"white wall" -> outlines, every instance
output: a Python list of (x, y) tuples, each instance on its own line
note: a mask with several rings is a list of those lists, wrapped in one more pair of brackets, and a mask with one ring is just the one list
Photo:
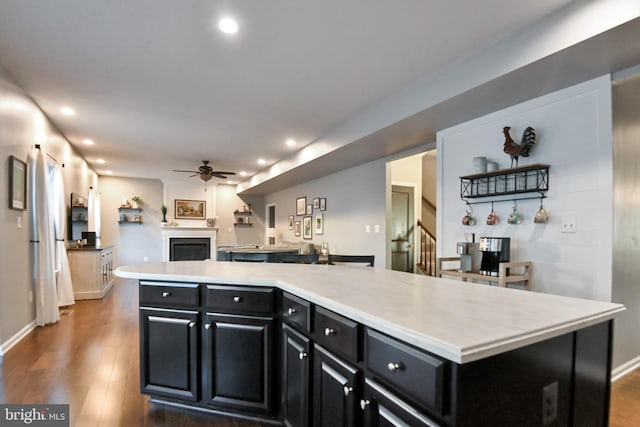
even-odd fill
[[(34, 304), (29, 301), (29, 293), (32, 289), (30, 263), (28, 214), (31, 207), (27, 205), (27, 211), (9, 210), (7, 201), (9, 196), (7, 186), (9, 156), (13, 155), (23, 161), (27, 162), (28, 154), (34, 144), (40, 144), (43, 151), (66, 165), (63, 169), (63, 179), (67, 196), (72, 192), (88, 196), (89, 186), (97, 186), (97, 175), (48, 121), (46, 117), (7, 72), (0, 65), (0, 177), (0, 201), (0, 232), (2, 236), (0, 243), (0, 346), (4, 348), (18, 338), (18, 333), (35, 320)], [(17, 220), (22, 220), (22, 227), (18, 229)]]
[[(102, 232), (101, 241), (103, 245), (114, 245), (114, 267), (130, 264), (138, 264), (144, 262), (145, 257), (151, 262), (162, 262), (162, 241), (160, 227), (162, 216), (160, 209), (163, 203), (163, 186), (161, 180), (113, 177), (103, 176), (100, 180)], [(142, 224), (130, 223), (118, 224), (120, 213), (118, 209), (124, 199), (130, 200), (133, 195), (140, 196), (143, 200), (140, 214), (142, 218)], [(133, 211), (126, 211), (126, 215), (134, 215)]]
[[(218, 245), (254, 244), (260, 245), (265, 243), (264, 201), (262, 196), (246, 197), (242, 198), (236, 194), (236, 187), (229, 185), (218, 185), (216, 189), (217, 207), (217, 226), (219, 227), (218, 236)], [(234, 227), (235, 218), (233, 212), (237, 210), (241, 211), (244, 205), (248, 210), (248, 204), (251, 204), (251, 210), (255, 213), (250, 219), (254, 226), (250, 227), (242, 226)]]
[[(466, 232), (475, 232), (477, 236), (512, 237), (511, 260), (529, 260), (533, 262), (533, 291), (610, 301), (612, 266), (612, 138), (610, 76), (605, 76), (494, 113), (442, 131), (437, 134), (438, 154), (438, 256), (455, 256), (455, 242), (464, 240)], [(505, 221), (512, 210), (511, 202), (496, 204), (495, 209), (502, 221), (496, 226), (488, 226), (484, 223), (492, 205), (478, 205), (473, 208), (479, 224), (472, 227), (462, 226), (461, 221), (466, 207), (459, 197), (460, 185), (459, 176), (470, 174), (472, 157), (486, 156), (499, 162), (501, 168), (509, 167), (509, 157), (502, 152), (504, 139), (501, 129), (507, 125), (512, 126), (512, 137), (519, 140), (524, 128), (531, 126), (536, 129), (537, 141), (530, 158), (521, 158), (520, 165), (539, 163), (550, 164), (550, 189), (544, 202), (550, 216), (549, 224), (533, 224), (532, 219), (539, 206), (539, 200), (523, 201), (518, 203), (519, 212), (525, 216), (521, 225), (510, 225)], [(561, 234), (562, 220), (575, 219), (576, 234)]]
[[(437, 150), (432, 150), (423, 156), (422, 157), (422, 196), (431, 202), (434, 206), (436, 205), (437, 181)], [(437, 229), (436, 222), (436, 210), (424, 204), (422, 206), (421, 219), (427, 230), (437, 237), (436, 231)]]
[[(314, 209), (313, 215), (324, 214), (324, 234), (320, 236), (313, 235), (310, 241), (319, 246), (324, 241), (329, 242), (330, 252), (336, 254), (374, 254), (376, 267), (386, 267), (385, 242), (386, 231), (385, 218), (385, 199), (386, 159), (380, 159), (289, 188), (278, 192), (265, 195), (264, 204), (276, 204), (276, 243), (283, 241), (303, 241), (302, 237), (294, 237), (294, 231), (288, 229), (288, 215), (294, 215), (296, 220), (302, 221), (302, 216), (296, 216), (296, 198), (306, 196), (309, 204), (316, 197), (327, 199), (327, 209), (323, 212)], [(370, 225), (371, 231), (365, 232), (365, 225)], [(380, 232), (374, 233), (375, 225), (379, 226)]]

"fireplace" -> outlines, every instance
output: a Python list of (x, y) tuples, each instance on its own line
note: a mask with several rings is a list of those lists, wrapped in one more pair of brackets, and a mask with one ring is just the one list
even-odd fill
[[(211, 227), (162, 227), (163, 261), (168, 261), (176, 259), (186, 259), (208, 260), (215, 261), (216, 253), (216, 246), (217, 228)], [(178, 254), (178, 258), (174, 257), (176, 249), (184, 254)], [(172, 241), (179, 243), (179, 247), (172, 246)], [(205, 248), (204, 241), (208, 241), (208, 244)], [(186, 243), (186, 247), (181, 245)]]
[(169, 261), (201, 260), (210, 259), (210, 238), (207, 237), (203, 238), (170, 238), (169, 243)]

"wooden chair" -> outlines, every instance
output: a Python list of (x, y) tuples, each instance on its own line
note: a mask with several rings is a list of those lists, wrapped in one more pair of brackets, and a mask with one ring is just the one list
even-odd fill
[(229, 260), (237, 262), (261, 262), (265, 263), (269, 261), (269, 254), (265, 253), (229, 252)]
[(274, 262), (279, 263), (295, 263), (314, 264), (318, 264), (319, 256), (315, 253), (308, 254), (286, 253), (277, 253), (273, 255), (275, 255)]
[(328, 254), (328, 265), (335, 265), (335, 263), (353, 263), (366, 264), (367, 267), (373, 267), (375, 255), (340, 255)]

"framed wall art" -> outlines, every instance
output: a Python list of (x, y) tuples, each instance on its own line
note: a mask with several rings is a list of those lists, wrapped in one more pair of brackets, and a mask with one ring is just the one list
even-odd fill
[(321, 198), (320, 201), (320, 209), (321, 211), (325, 211), (326, 209), (326, 198)]
[(308, 204), (306, 207), (306, 215), (311, 215), (313, 211), (313, 206), (312, 204)]
[(27, 164), (13, 156), (9, 156), (9, 209), (24, 211), (27, 209), (27, 197), (26, 193), (27, 191), (26, 187), (27, 183)]
[(294, 226), (294, 235), (298, 237), (300, 237), (301, 233), (301, 221), (297, 220), (299, 221), (295, 221)]
[(320, 207), (320, 199), (318, 198), (314, 198), (313, 201), (313, 208), (315, 209), (319, 209)]
[(185, 200), (175, 199), (175, 219), (191, 219), (204, 220), (206, 217), (206, 202), (198, 200)]
[(289, 230), (293, 230), (294, 228), (294, 216), (292, 215), (291, 214), (288, 218), (288, 226)]
[(314, 225), (314, 231), (315, 235), (322, 235), (323, 233), (324, 223), (323, 218), (323, 214), (318, 214), (315, 216)]
[(310, 216), (304, 216), (303, 219), (302, 229), (303, 231), (303, 239), (312, 239), (312, 217)]
[(306, 213), (306, 196), (304, 196), (296, 199), (296, 215), (305, 215)]

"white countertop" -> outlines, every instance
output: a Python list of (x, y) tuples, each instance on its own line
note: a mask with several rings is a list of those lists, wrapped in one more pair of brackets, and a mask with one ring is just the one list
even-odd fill
[(211, 261), (182, 261), (122, 266), (115, 271), (116, 276), (133, 279), (274, 286), (294, 294), (394, 337), (457, 363), (465, 363), (498, 354), (611, 319), (626, 308), (622, 305), (470, 283), (374, 268), (337, 265), (323, 265), (215, 262)]

